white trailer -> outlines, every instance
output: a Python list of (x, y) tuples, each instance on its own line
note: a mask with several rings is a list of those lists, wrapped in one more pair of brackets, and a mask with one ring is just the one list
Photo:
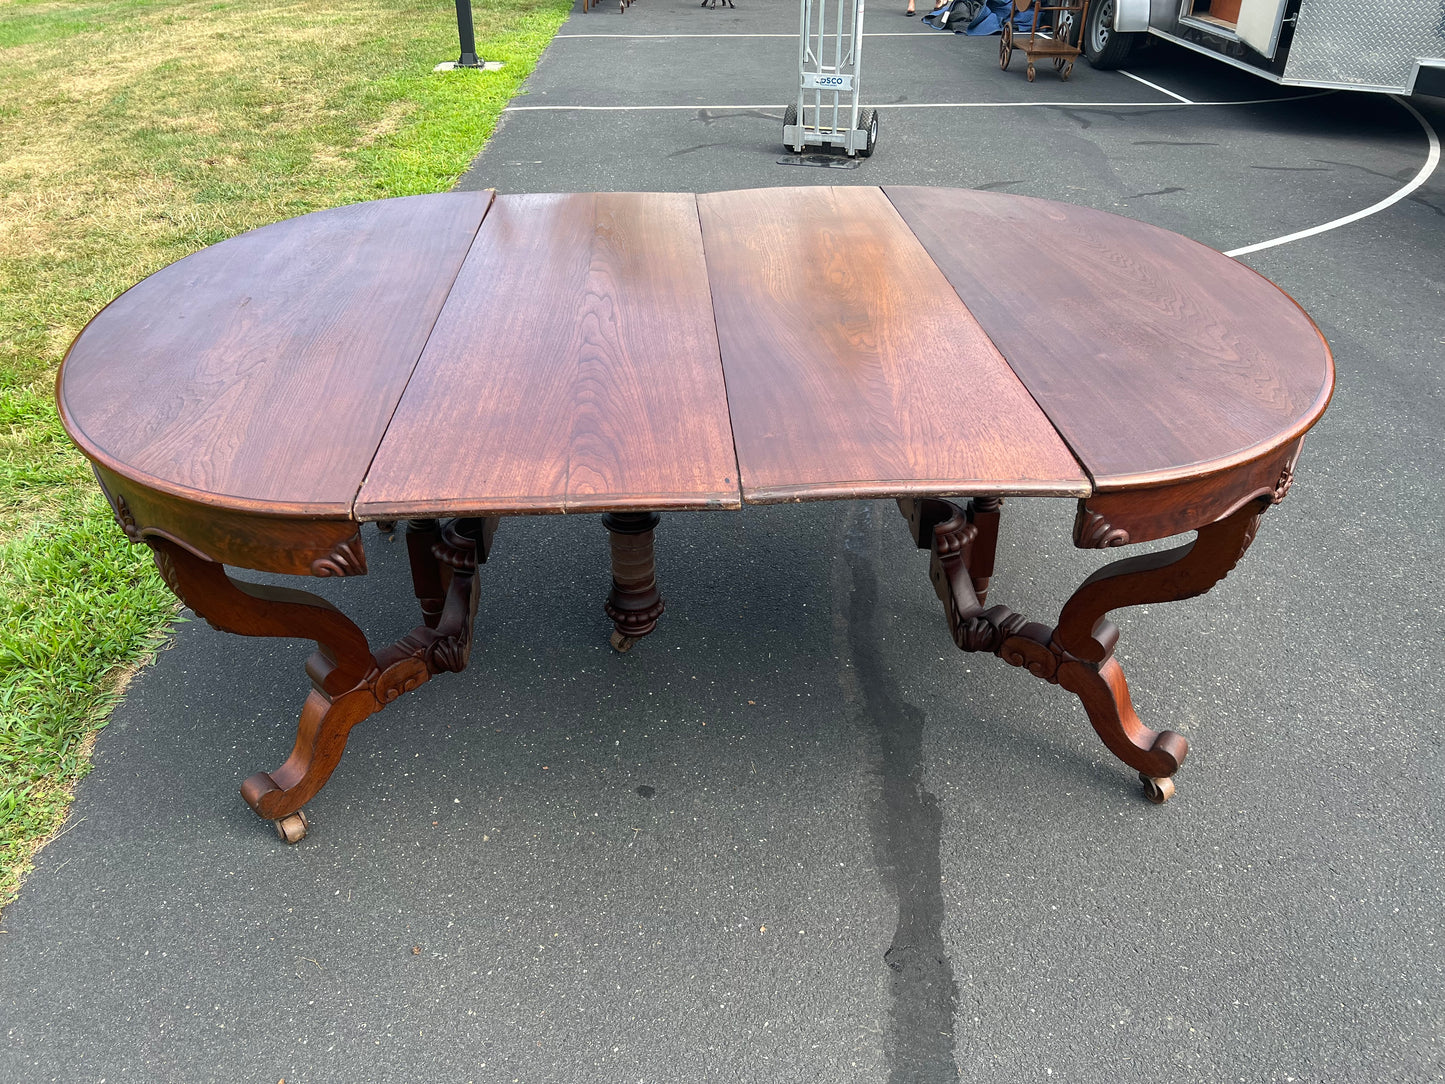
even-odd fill
[(1151, 36), (1203, 53), (1281, 84), (1392, 93), (1445, 95), (1445, 0), (1401, 0), (1385, 5), (1359, 0), (1093, 0), (1083, 28), (1081, 48), (1094, 68), (1122, 67), (1133, 50)]

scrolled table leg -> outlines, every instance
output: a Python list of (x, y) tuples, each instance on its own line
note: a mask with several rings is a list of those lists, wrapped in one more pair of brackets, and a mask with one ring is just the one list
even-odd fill
[(242, 635), (312, 639), (318, 646), (305, 665), (313, 686), (303, 706), (291, 754), (278, 769), (253, 773), (242, 785), (241, 795), (257, 814), (274, 822), (281, 838), (292, 844), (305, 836), (308, 826), (301, 807), (323, 787), (338, 764), (353, 726), (439, 672), (463, 670), (468, 660), (478, 595), (475, 571), (482, 560), (496, 521), (464, 520), (447, 525), (433, 544), (450, 573), (440, 612), (395, 643), (373, 654), (360, 628), (327, 601), (303, 591), (250, 584), (232, 579), (220, 565), (167, 538), (147, 537), (164, 580), (185, 604), (218, 630)]
[(1004, 606), (984, 607), (977, 585), (984, 569), (977, 554), (981, 536), (977, 512), (934, 500), (915, 503), (934, 507), (911, 510), (910, 522), (932, 523), (931, 578), (945, 607), (950, 633), (960, 650), (990, 652), (1078, 695), (1096, 732), (1115, 756), (1140, 774), (1147, 796), (1158, 804), (1174, 794), (1173, 778), (1188, 753), (1187, 739), (1175, 732), (1150, 730), (1134, 712), (1123, 670), (1113, 655), (1119, 632), (1106, 616), (1109, 611), (1127, 606), (1175, 601), (1203, 594), (1235, 567), (1254, 537), (1260, 518), (1272, 501), (1268, 496), (1251, 500), (1232, 513), (1200, 528), (1194, 541), (1173, 550), (1117, 561), (1091, 575), (1065, 604), (1055, 628), (1029, 621)]

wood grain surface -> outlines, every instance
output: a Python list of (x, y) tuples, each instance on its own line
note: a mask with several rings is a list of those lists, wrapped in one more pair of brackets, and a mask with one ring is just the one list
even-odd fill
[(1330, 350), (1312, 322), (1290, 297), (1243, 265), (1177, 234), (1092, 209), (1011, 195), (951, 189), (888, 187), (885, 192), (1102, 490), (1184, 479), (1257, 457), (1292, 441), (1322, 415), (1333, 387)]
[(754, 190), (698, 197), (736, 446), (746, 499), (751, 502), (907, 495), (1025, 493), (1082, 495), (1090, 490), (1081, 468), (879, 189), (858, 187)]
[(357, 501), (356, 512), (363, 519), (414, 515), (733, 507), (741, 503), (694, 197), (674, 194), (501, 195), (479, 234)]
[(1089, 209), (1014, 196), (960, 190), (855, 186), (705, 194), (439, 195), (356, 205), (275, 224), (209, 248), (156, 273), (112, 303), (81, 333), (64, 363), (57, 395), (66, 427), (100, 468), (132, 481), (140, 530), (163, 527), (168, 499), (262, 516), (328, 519), (722, 507), (817, 498), (1024, 494), (1082, 495), (1183, 485), (1224, 493), (1234, 473), (1269, 465), (1321, 415), (1332, 388), (1333, 366), (1322, 336), (1292, 300), (1246, 267), (1173, 233)]
[(68, 429), (90, 457), (156, 489), (230, 507), (325, 517), (347, 517), (368, 464), (489, 204), (492, 192), (413, 197), (344, 207), (267, 226), (193, 254), (142, 281), (96, 316), (71, 347), (58, 383), (60, 408)]

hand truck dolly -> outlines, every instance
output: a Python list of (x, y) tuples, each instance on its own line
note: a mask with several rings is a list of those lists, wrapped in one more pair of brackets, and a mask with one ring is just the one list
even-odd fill
[(796, 102), (786, 106), (782, 140), (787, 149), (800, 155), (806, 146), (839, 146), (850, 156), (866, 157), (871, 156), (878, 139), (878, 115), (875, 109), (860, 109), (859, 98), (865, 0), (835, 0), (836, 9), (830, 31), (828, 0), (800, 0), (799, 82)]

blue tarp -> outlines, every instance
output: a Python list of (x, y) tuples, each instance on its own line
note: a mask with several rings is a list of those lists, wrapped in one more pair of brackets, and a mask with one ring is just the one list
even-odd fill
[[(1007, 17), (1012, 6), (1011, 0), (985, 0), (978, 13), (968, 25), (965, 33), (970, 36), (984, 36), (1001, 33), (1004, 21)], [(1029, 8), (1015, 13), (1013, 20), (1013, 27), (1016, 32), (1029, 33), (1032, 27), (1033, 11)]]
[[(952, 5), (932, 12), (923, 18), (923, 24), (933, 29), (948, 30), (973, 36), (985, 36), (1000, 33), (1012, 5), (1010, 0), (985, 0), (965, 29), (952, 24), (961, 21), (963, 16), (952, 10), (958, 5)], [(1033, 19), (1033, 11), (1029, 8), (1015, 13), (1013, 23), (1015, 31), (1025, 33), (1030, 31)], [(940, 16), (946, 17), (940, 26)]]

